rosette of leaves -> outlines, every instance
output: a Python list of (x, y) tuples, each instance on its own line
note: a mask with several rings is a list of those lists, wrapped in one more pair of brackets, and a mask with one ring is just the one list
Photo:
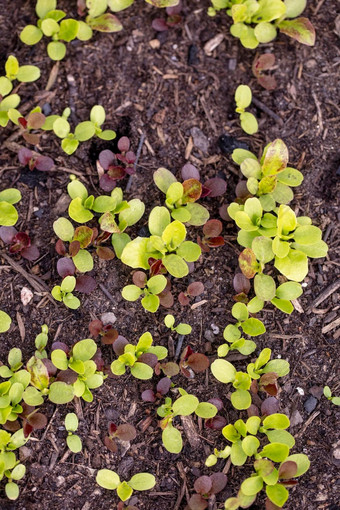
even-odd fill
[(11, 255), (16, 255), (30, 261), (33, 261), (39, 258), (40, 254), (39, 250), (35, 245), (31, 243), (31, 240), (28, 234), (24, 232), (18, 232), (14, 227), (10, 227), (2, 226), (0, 229), (0, 238), (4, 243), (9, 245), (9, 251)]
[(18, 219), (18, 213), (14, 206), (17, 203), (21, 200), (22, 196), (20, 191), (14, 188), (9, 188), (0, 192), (0, 226), (11, 226), (15, 225)]
[(23, 147), (19, 150), (18, 155), (19, 162), (24, 166), (28, 166), (29, 170), (33, 171), (35, 169), (42, 171), (51, 171), (54, 167), (54, 162), (52, 158), (34, 153), (30, 150)]
[(227, 9), (227, 14), (233, 19), (233, 23), (230, 29), (231, 34), (235, 37), (240, 39), (242, 45), (247, 48), (252, 49), (256, 48), (260, 43), (267, 43), (276, 38), (278, 30), (301, 43), (309, 46), (313, 46), (315, 42), (315, 30), (311, 22), (306, 17), (298, 17), (305, 10), (307, 0), (254, 0), (250, 2), (246, 0), (212, 0), (212, 6), (208, 11), (209, 15), (214, 16), (216, 12), (222, 9)]
[(153, 340), (150, 333), (146, 331), (139, 339), (137, 345), (129, 344), (125, 339), (117, 344), (118, 338), (113, 345), (115, 352), (119, 355), (118, 359), (112, 362), (111, 367), (112, 374), (119, 376), (125, 374), (127, 366), (129, 367), (132, 375), (136, 378), (144, 380), (152, 378), (154, 372), (153, 369), (159, 360), (166, 358), (168, 352), (166, 348), (161, 346), (153, 346)]
[(340, 397), (334, 396), (333, 395), (331, 390), (329, 386), (325, 386), (323, 389), (323, 395), (330, 401), (335, 405), (340, 406)]
[(95, 389), (101, 386), (105, 378), (102, 371), (98, 370), (96, 356), (98, 355), (96, 343), (91, 339), (86, 339), (76, 342), (71, 350), (64, 344), (60, 342), (56, 342), (52, 346), (51, 360), (54, 366), (62, 371), (58, 374), (58, 379), (62, 384), (69, 383), (65, 385), (70, 389), (71, 396), (81, 397), (87, 402), (93, 402), (93, 396), (91, 390)]
[(65, 423), (65, 428), (68, 433), (66, 440), (68, 448), (74, 453), (79, 453), (82, 449), (82, 442), (80, 437), (76, 434), (74, 434), (78, 429), (79, 424), (78, 419), (75, 413), (68, 413), (65, 418), (64, 425)]
[(20, 66), (18, 61), (15, 56), (10, 55), (5, 64), (5, 69), (6, 75), (0, 77), (0, 127), (6, 127), (9, 120), (8, 111), (13, 108), (17, 108), (20, 103), (20, 96), (15, 93), (11, 94), (13, 87), (13, 81), (17, 80), (17, 81), (26, 83), (36, 81), (40, 76), (40, 70), (38, 67), (30, 65)]
[(51, 292), (52, 297), (56, 300), (62, 302), (69, 308), (74, 310), (79, 308), (81, 304), (79, 299), (75, 296), (74, 296), (73, 292), (76, 286), (76, 278), (73, 276), (66, 276), (62, 281), (61, 285), (54, 286)]
[(181, 452), (183, 445), (181, 432), (173, 425), (173, 422), (177, 416), (185, 417), (194, 414), (202, 418), (207, 419), (213, 418), (217, 414), (217, 410), (216, 406), (209, 402), (199, 402), (199, 399), (195, 396), (189, 394), (182, 389), (179, 389), (181, 396), (173, 402), (171, 398), (167, 397), (165, 399), (165, 404), (161, 405), (157, 410), (157, 414), (161, 417), (160, 426), (162, 430), (162, 441), (165, 448), (171, 453), (177, 454)]
[(177, 181), (176, 177), (170, 171), (165, 168), (160, 168), (153, 174), (153, 178), (156, 185), (166, 196), (166, 206), (171, 212), (172, 218), (181, 222), (196, 226), (204, 225), (209, 218), (209, 211), (201, 205), (196, 203), (202, 194), (202, 185), (199, 180), (190, 178), (181, 183)]
[(209, 252), (211, 248), (222, 246), (225, 244), (224, 238), (220, 235), (222, 231), (223, 227), (222, 222), (216, 219), (212, 219), (207, 221), (203, 228), (203, 237), (197, 237), (197, 242), (201, 248), (203, 252)]
[(116, 442), (116, 438), (122, 441), (131, 441), (136, 438), (136, 430), (134, 426), (130, 424), (126, 423), (117, 426), (115, 423), (111, 422), (108, 425), (108, 436), (105, 436), (104, 441), (105, 446), (112, 452), (115, 453), (119, 450)]
[(118, 337), (119, 335), (118, 331), (110, 324), (105, 324), (100, 320), (96, 319), (91, 321), (89, 325), (89, 330), (91, 334), (95, 339), (100, 335), (102, 345), (112, 345)]
[(8, 331), (10, 328), (12, 321), (10, 316), (5, 312), (1, 310), (0, 311), (0, 333), (4, 333)]
[[(294, 195), (290, 187), (297, 187), (303, 182), (303, 174), (298, 170), (292, 167), (288, 167), (289, 155), (287, 147), (281, 139), (276, 139), (265, 147), (260, 161), (252, 152), (242, 149), (235, 149), (232, 154), (233, 161), (238, 164), (243, 175), (247, 179), (246, 186), (249, 193), (258, 197), (265, 212), (269, 212), (275, 209), (276, 203), (283, 204), (287, 204), (292, 200)], [(236, 211), (236, 207), (233, 203), (228, 209), (229, 215), (233, 214), (233, 207)]]
[(165, 326), (171, 330), (172, 331), (174, 331), (180, 335), (187, 335), (191, 333), (192, 329), (192, 328), (189, 324), (183, 323), (179, 323), (176, 327), (175, 324), (175, 318), (173, 315), (169, 314), (165, 316), (164, 321)]
[(167, 279), (162, 275), (153, 276), (148, 279), (146, 274), (142, 271), (138, 271), (133, 274), (133, 280), (134, 284), (124, 286), (121, 292), (122, 293), (122, 297), (128, 301), (137, 301), (142, 296), (141, 303), (144, 309), (154, 314), (158, 309), (161, 303), (161, 298), (158, 296), (163, 293), (167, 285)]
[(194, 485), (194, 489), (196, 493), (190, 497), (188, 504), (188, 508), (191, 510), (205, 510), (209, 505), (209, 501), (217, 494), (222, 491), (225, 487), (227, 483), (227, 477), (224, 473), (220, 472), (216, 472), (209, 476), (204, 475), (200, 477), (195, 481)]
[[(42, 129), (43, 126), (47, 118), (42, 114), (41, 108), (38, 106), (33, 109), (25, 116), (18, 110), (14, 108), (10, 108), (8, 111), (8, 117), (13, 123), (21, 128), (21, 134), (27, 143), (34, 145), (38, 145), (40, 140), (41, 133), (35, 131)], [(50, 159), (42, 160), (41, 159), (37, 161), (40, 162), (39, 166), (44, 167), (45, 163), (49, 170), (51, 162), (48, 160)]]
[(181, 278), (187, 275), (189, 271), (188, 263), (197, 261), (201, 254), (201, 248), (195, 243), (191, 241), (186, 241), (186, 228), (180, 221), (176, 220), (171, 222), (169, 211), (164, 207), (155, 207), (150, 213), (148, 225), (151, 237), (138, 237), (125, 245), (121, 257), (122, 262), (130, 267), (148, 269), (150, 268), (149, 259), (160, 260), (167, 271), (173, 276), (177, 278)]
[(182, 306), (186, 306), (190, 304), (192, 298), (200, 296), (204, 291), (204, 284), (201, 282), (191, 282), (193, 283), (189, 284), (186, 290), (181, 292), (178, 296), (179, 301)]
[(240, 114), (240, 119), (241, 127), (246, 133), (251, 135), (256, 133), (258, 130), (258, 123), (256, 117), (251, 113), (244, 110), (250, 106), (252, 99), (252, 93), (250, 87), (246, 85), (239, 85), (236, 90), (235, 94), (236, 112)]
[(112, 130), (103, 130), (101, 126), (104, 124), (106, 115), (104, 107), (100, 105), (96, 105), (92, 107), (90, 114), (90, 120), (81, 122), (75, 127), (74, 133), (72, 133), (70, 124), (67, 120), (71, 112), (70, 108), (66, 108), (61, 116), (55, 115), (48, 116), (42, 126), (42, 129), (47, 131), (52, 130), (56, 136), (62, 140), (61, 147), (66, 154), (71, 155), (77, 150), (79, 143), (87, 141), (96, 136), (103, 140), (112, 140), (116, 137), (116, 133)]
[(92, 36), (92, 30), (89, 25), (82, 21), (78, 21), (72, 18), (64, 19), (67, 16), (65, 12), (57, 9), (57, 0), (37, 0), (35, 10), (38, 18), (37, 25), (26, 25), (20, 34), (20, 39), (23, 43), (31, 46), (36, 44), (45, 36), (53, 40), (47, 44), (47, 52), (50, 59), (57, 61), (62, 60), (66, 54), (66, 47), (65, 43), (72, 41), (76, 39), (83, 41), (89, 40)]
[(111, 151), (107, 149), (100, 152), (97, 164), (100, 188), (107, 192), (111, 191), (117, 186), (117, 181), (122, 179), (127, 175), (132, 175), (136, 173), (134, 165), (136, 158), (134, 152), (130, 151), (130, 139), (124, 136), (118, 140), (117, 145), (119, 153), (115, 154)]
[[(266, 509), (271, 510), (282, 508), (288, 499), (289, 495), (288, 488), (295, 486), (297, 482), (295, 479), (308, 471), (310, 464), (308, 457), (304, 454), (295, 454), (287, 456), (282, 462), (279, 460), (267, 460), (272, 457), (259, 459), (254, 462), (254, 468), (255, 472), (248, 478), (242, 482), (239, 492), (237, 497), (229, 498), (225, 501), (225, 510), (236, 510), (239, 508), (247, 508), (255, 501), (258, 493), (265, 487), (266, 494), (267, 498), (265, 504)], [(276, 469), (274, 462), (281, 464)], [(280, 458), (279, 454), (276, 458)]]
[(266, 348), (260, 354), (255, 363), (248, 364), (247, 369), (247, 373), (238, 371), (235, 368), (229, 361), (222, 359), (218, 359), (213, 362), (210, 367), (212, 372), (216, 379), (226, 384), (231, 383), (235, 390), (231, 395), (231, 402), (234, 407), (239, 410), (248, 409), (252, 402), (250, 391), (253, 379), (260, 379), (263, 374), (273, 373), (273, 379), (276, 383), (277, 378), (285, 376), (289, 373), (289, 364), (286, 360), (276, 359), (269, 361), (271, 356), (271, 350)]
[(217, 352), (219, 357), (224, 357), (232, 350), (236, 350), (245, 355), (251, 354), (256, 348), (256, 344), (254, 341), (245, 339), (242, 336), (242, 332), (249, 336), (255, 337), (265, 333), (266, 329), (263, 323), (258, 319), (253, 317), (249, 317), (249, 311), (244, 303), (237, 303), (233, 305), (231, 312), (233, 317), (237, 320), (236, 324), (228, 324), (224, 330), (223, 336), (227, 343), (220, 345)]
[(7, 498), (11, 500), (16, 500), (19, 495), (19, 487), (17, 483), (19, 481), (25, 476), (26, 470), (25, 466), (19, 462), (16, 457), (15, 451), (27, 442), (27, 437), (25, 439), (22, 428), (13, 434), (12, 434), (2, 429), (0, 431), (0, 481), (5, 477), (6, 480), (5, 491)]
[(156, 483), (155, 477), (151, 474), (147, 473), (139, 473), (135, 475), (128, 481), (121, 482), (119, 475), (113, 471), (108, 469), (102, 469), (97, 472), (96, 481), (102, 488), (110, 490), (117, 490), (117, 494), (121, 501), (127, 501), (132, 495), (134, 490), (139, 491), (144, 491), (152, 489)]

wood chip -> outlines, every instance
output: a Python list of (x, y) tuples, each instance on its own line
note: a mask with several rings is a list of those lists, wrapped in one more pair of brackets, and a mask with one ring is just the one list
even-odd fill
[(198, 302), (193, 304), (192, 306), (191, 304), (191, 309), (193, 310), (199, 307), (208, 302), (208, 300), (202, 300)]
[(327, 287), (312, 303), (309, 309), (310, 310), (318, 306), (325, 300), (340, 287), (340, 279), (334, 282)]
[(152, 49), (159, 49), (160, 47), (160, 41), (158, 39), (154, 39), (149, 41), (149, 44)]
[(57, 78), (59, 69), (60, 62), (59, 61), (55, 64), (54, 64), (51, 70), (47, 84), (45, 90), (48, 91), (53, 87)]
[(322, 328), (322, 334), (325, 334), (337, 327), (340, 326), (340, 317), (337, 318), (337, 319), (333, 321), (329, 324)]
[(204, 52), (209, 56), (212, 54), (213, 50), (217, 48), (220, 45), (224, 38), (224, 34), (220, 33), (219, 33), (207, 42), (204, 46)]
[(193, 420), (191, 416), (181, 416), (181, 420), (184, 431), (190, 444), (192, 448), (199, 448), (201, 445), (201, 441), (196, 430)]
[(24, 341), (25, 339), (25, 328), (24, 323), (21, 316), (19, 312), (17, 312), (16, 315), (16, 317), (19, 329), (21, 340)]
[(190, 136), (186, 147), (185, 154), (185, 159), (188, 160), (191, 154), (192, 150), (194, 146), (192, 137)]

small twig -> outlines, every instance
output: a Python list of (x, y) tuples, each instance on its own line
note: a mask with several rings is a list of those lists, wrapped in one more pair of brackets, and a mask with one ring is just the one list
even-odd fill
[(311, 310), (316, 307), (318, 306), (332, 294), (340, 287), (340, 280), (337, 280), (328, 286), (313, 302), (309, 308), (309, 310)]
[[(137, 151), (136, 158), (133, 168), (134, 168), (134, 171), (136, 174), (138, 162), (140, 157), (142, 148), (145, 140), (145, 135), (146, 134), (142, 133)], [(129, 192), (132, 184), (132, 179), (133, 175), (130, 175), (126, 188), (126, 192)]]
[(56, 407), (52, 416), (49, 421), (47, 426), (42, 436), (40, 441), (43, 442), (51, 426), (55, 416), (58, 411), (58, 407)]
[(100, 288), (107, 298), (115, 304), (116, 304), (116, 301), (112, 295), (105, 287), (103, 284), (99, 283), (99, 286)]
[(320, 411), (315, 411), (308, 419), (303, 427), (295, 436), (295, 438), (303, 435), (305, 431), (307, 428), (311, 423), (320, 413)]
[(340, 326), (340, 317), (337, 318), (337, 319), (333, 321), (329, 324), (326, 326), (322, 328), (322, 334), (326, 334), (327, 333), (338, 326)]
[(323, 124), (322, 113), (319, 100), (318, 99), (314, 91), (312, 91), (312, 95), (316, 106), (317, 111), (318, 123), (319, 123), (318, 130), (321, 133), (323, 130)]
[(175, 361), (177, 360), (180, 354), (182, 347), (184, 339), (184, 335), (180, 335), (178, 339), (178, 340), (175, 353), (175, 358), (174, 356)]
[(272, 117), (281, 127), (284, 124), (282, 118), (279, 116), (272, 110), (259, 100), (256, 97), (252, 96), (252, 102), (265, 113), (269, 116)]

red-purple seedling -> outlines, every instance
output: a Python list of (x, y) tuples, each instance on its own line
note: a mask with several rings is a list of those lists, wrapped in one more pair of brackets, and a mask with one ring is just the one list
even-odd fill
[(44, 124), (45, 124), (46, 118), (41, 112), (31, 112), (25, 117), (19, 117), (18, 120), (19, 125), (23, 128), (22, 136), (28, 143), (32, 145), (36, 145), (39, 143), (41, 134), (31, 133), (31, 130), (36, 130), (41, 129)]
[(127, 175), (133, 175), (136, 171), (134, 165), (137, 156), (130, 150), (130, 140), (126, 137), (121, 137), (118, 141), (118, 149), (120, 153), (115, 154), (111, 151), (107, 149), (100, 152), (98, 161), (97, 162), (97, 168), (100, 186), (105, 191), (110, 192), (116, 187), (117, 181), (122, 179)]
[(181, 355), (180, 362), (179, 364), (181, 373), (186, 377), (191, 379), (194, 378), (194, 374), (205, 371), (209, 367), (210, 363), (208, 357), (200, 353), (196, 353), (192, 350), (190, 346), (187, 346), (183, 351)]
[(205, 510), (209, 505), (209, 501), (212, 497), (220, 492), (225, 488), (227, 481), (227, 477), (223, 472), (218, 472), (213, 474), (210, 476), (203, 475), (197, 479), (194, 484), (194, 489), (196, 493), (189, 499), (188, 506), (189, 510)]
[[(226, 191), (227, 187), (226, 181), (224, 179), (217, 177), (209, 179), (202, 185), (202, 190), (200, 198), (208, 197), (212, 198), (224, 195)], [(186, 163), (181, 169), (181, 173), (183, 180), (194, 179), (200, 181), (200, 175), (199, 171), (195, 166), (190, 163)]]
[(199, 235), (197, 238), (197, 242), (200, 246), (203, 252), (209, 252), (211, 248), (222, 246), (225, 244), (224, 238), (220, 235), (222, 231), (223, 227), (222, 222), (216, 219), (212, 219), (207, 221), (203, 228), (203, 233), (204, 235), (202, 239)]
[(141, 395), (142, 400), (146, 402), (151, 402), (153, 403), (157, 401), (162, 399), (163, 396), (167, 394), (171, 386), (171, 379), (168, 377), (163, 377), (158, 383), (156, 387), (156, 392), (152, 389), (148, 389), (143, 391)]
[(111, 421), (108, 426), (108, 431), (109, 435), (104, 437), (104, 444), (111, 452), (116, 453), (118, 449), (118, 446), (115, 439), (117, 438), (123, 441), (131, 441), (136, 438), (136, 431), (135, 426), (128, 424), (117, 425)]
[(28, 234), (24, 232), (19, 232), (13, 227), (2, 226), (0, 229), (0, 238), (4, 243), (9, 245), (9, 252), (12, 254), (16, 254), (30, 261), (33, 261), (39, 258), (40, 254), (39, 250), (36, 246), (31, 244), (31, 240)]
[[(82, 293), (89, 294), (96, 289), (97, 285), (96, 281), (93, 277), (86, 275), (81, 275), (76, 277), (76, 285), (74, 290)], [(76, 271), (76, 268), (71, 258), (63, 257), (57, 261), (57, 271), (59, 275), (63, 278), (74, 275)]]
[(68, 249), (64, 241), (60, 239), (57, 240), (55, 247), (58, 254), (64, 257), (75, 257), (78, 253), (80, 249), (84, 249), (92, 247), (96, 248), (96, 253), (98, 257), (104, 260), (111, 260), (116, 256), (111, 248), (101, 245), (104, 243), (111, 237), (111, 233), (103, 231), (98, 236), (98, 230), (96, 227), (92, 228), (84, 225), (75, 229), (73, 240), (69, 244)]
[(29, 170), (33, 171), (35, 168), (40, 171), (48, 171), (52, 170), (54, 166), (54, 162), (52, 158), (45, 156), (35, 154), (30, 150), (26, 148), (19, 149), (18, 156), (19, 162), (24, 166), (28, 166)]
[(275, 90), (277, 86), (276, 80), (274, 76), (268, 74), (264, 74), (263, 71), (267, 71), (273, 68), (275, 64), (275, 54), (265, 53), (267, 54), (257, 55), (255, 58), (252, 65), (252, 71), (258, 82), (261, 86), (267, 90)]
[(23, 409), (22, 413), (18, 416), (23, 419), (23, 427), (24, 437), (26, 438), (35, 430), (40, 430), (46, 427), (48, 421), (46, 416), (44, 414), (40, 413), (32, 406), (27, 405), (25, 402), (22, 402), (21, 405)]
[(181, 0), (177, 5), (172, 7), (167, 7), (166, 10), (167, 18), (157, 18), (153, 20), (152, 24), (152, 28), (157, 31), (161, 32), (166, 31), (170, 28), (174, 27), (180, 24), (182, 20), (182, 16), (180, 14), (182, 9)]
[(94, 319), (96, 320), (91, 321), (89, 325), (89, 330), (91, 334), (94, 338), (101, 337), (101, 343), (105, 345), (112, 345), (117, 339), (119, 335), (118, 331), (110, 324), (104, 325), (103, 322), (98, 319)]
[[(227, 419), (222, 416), (216, 415), (215, 417), (211, 418), (205, 420), (205, 427), (215, 430), (222, 430), (227, 423)], [(220, 411), (224, 408), (223, 403), (221, 399), (217, 398), (213, 398), (208, 400), (208, 402), (212, 404)]]
[(236, 273), (233, 279), (233, 286), (236, 293), (237, 293), (233, 298), (235, 301), (240, 302), (246, 303), (249, 301), (248, 296), (249, 293), (251, 288), (250, 280), (243, 275), (243, 273)]
[(178, 299), (181, 305), (184, 306), (189, 305), (191, 301), (191, 298), (196, 297), (200, 295), (204, 292), (204, 284), (200, 282), (194, 282), (190, 284), (189, 284), (185, 292), (181, 292), (178, 296)]

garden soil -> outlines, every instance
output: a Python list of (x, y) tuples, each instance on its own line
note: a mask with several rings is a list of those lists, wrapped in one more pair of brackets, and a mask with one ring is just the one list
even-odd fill
[[(42, 69), (42, 79), (19, 87), (24, 113), (38, 104), (58, 115), (70, 105), (72, 125), (88, 118), (91, 106), (102, 103), (107, 113), (106, 126), (130, 138), (133, 150), (137, 150), (142, 134), (146, 136), (128, 197), (144, 200), (147, 213), (165, 198), (153, 184), (152, 173), (160, 166), (171, 169), (177, 176), (187, 160), (198, 167), (203, 179), (221, 175), (228, 183), (225, 197), (204, 199), (212, 218), (218, 218), (219, 206), (232, 200), (240, 175), (220, 137), (227, 134), (260, 154), (266, 143), (281, 137), (289, 148), (291, 166), (299, 168), (306, 178), (294, 197), (293, 208), (298, 214), (308, 215), (322, 229), (330, 250), (326, 258), (312, 261), (298, 309), (289, 317), (267, 306), (262, 315), (268, 332), (258, 340), (258, 346), (269, 346), (275, 355), (289, 360), (292, 372), (281, 382), (280, 409), (291, 417), (296, 452), (303, 452), (309, 455), (312, 466), (293, 489), (285, 508), (292, 510), (340, 509), (339, 487), (340, 441), (337, 432), (339, 409), (321, 396), (323, 385), (329, 385), (335, 394), (340, 394), (339, 375), (339, 199), (340, 159), (338, 151), (340, 36), (337, 0), (309, 0), (307, 12), (317, 30), (316, 46), (306, 47), (281, 34), (273, 43), (262, 46), (258, 53), (275, 52), (276, 65), (272, 72), (277, 81), (277, 89), (269, 92), (260, 87), (252, 73), (252, 63), (257, 51), (246, 50), (230, 35), (227, 15), (207, 17), (208, 0), (185, 1), (180, 25), (160, 34), (151, 29), (152, 19), (166, 15), (140, 1), (119, 15), (125, 30), (111, 35), (97, 33), (91, 41), (69, 43), (65, 60), (56, 65), (47, 58), (45, 42), (29, 48), (20, 42), (18, 34), (27, 23), (35, 23), (34, 1), (0, 0), (0, 68), (4, 67), (7, 56), (14, 53), (21, 64), (36, 64)], [(156, 474), (157, 486), (146, 493), (136, 493), (132, 502), (141, 510), (184, 510), (197, 476), (210, 473), (203, 463), (214, 447), (226, 445), (220, 432), (206, 429), (200, 421), (194, 420), (191, 426), (178, 422), (185, 438), (182, 454), (172, 455), (163, 448), (155, 411), (156, 407), (141, 400), (141, 391), (151, 385), (128, 376), (109, 379), (97, 390), (92, 403), (79, 402), (57, 407), (50, 403), (43, 405), (50, 422), (45, 430), (37, 432), (20, 454), (28, 469), (20, 487), (20, 498), (11, 504), (1, 492), (1, 510), (67, 510), (116, 509), (117, 495), (95, 485), (96, 470), (111, 467), (125, 480), (143, 469)], [(115, 327), (133, 343), (148, 329), (157, 344), (176, 347), (178, 339), (164, 328), (165, 308), (154, 314), (144, 312), (139, 303), (125, 303), (119, 290), (131, 281), (130, 270), (118, 261), (95, 261), (96, 291), (83, 298), (80, 310), (73, 311), (50, 301), (45, 294), (59, 281), (52, 222), (68, 209), (66, 187), (71, 173), (78, 175), (92, 193), (99, 193), (96, 159), (101, 148), (116, 149), (115, 142), (94, 141), (85, 143), (69, 158), (60, 149), (59, 140), (49, 133), (43, 136), (38, 150), (55, 159), (56, 170), (48, 174), (21, 168), (16, 151), (25, 144), (15, 129), (1, 129), (0, 176), (2, 188), (16, 186), (24, 195), (19, 207), (19, 229), (28, 231), (42, 253), (36, 264), (18, 260), (19, 268), (1, 255), (7, 251), (0, 246), (0, 305), (14, 320), (10, 332), (1, 336), (0, 359), (5, 362), (10, 347), (21, 347), (26, 359), (34, 353), (34, 339), (42, 324), (48, 324), (50, 338), (70, 344), (89, 336), (88, 323), (108, 311), (116, 315)], [(176, 318), (193, 325), (193, 332), (183, 343), (207, 355), (213, 360), (233, 304), (232, 282), (239, 252), (234, 224), (224, 221), (225, 245), (204, 255), (196, 265), (194, 274), (173, 284), (176, 296), (193, 279), (204, 282), (205, 291), (193, 308), (175, 304), (172, 310)], [(207, 371), (190, 380), (178, 376), (175, 383), (204, 400), (219, 396), (225, 403), (222, 413), (230, 423), (238, 418), (228, 399), (228, 390)], [(240, 129), (233, 98), (236, 86), (248, 83), (262, 106), (249, 108), (259, 119), (259, 133), (249, 138)], [(139, 432), (132, 444), (120, 444), (118, 454), (110, 453), (103, 444), (108, 422), (132, 423)], [(227, 472), (228, 484), (208, 508), (221, 509), (226, 498), (235, 495), (243, 478), (251, 473), (251, 463), (240, 469), (220, 460), (216, 468)], [(67, 450), (63, 421), (66, 413), (75, 410), (81, 420), (79, 432), (84, 444), (82, 453), (74, 455)], [(24, 307), (19, 296), (24, 286), (34, 291), (33, 300)], [(111, 347), (105, 346), (101, 349), (107, 365), (115, 358)], [(57, 4), (76, 18), (75, 1)], [(260, 497), (251, 509), (264, 509), (264, 502)], [(41, 292), (32, 289), (32, 276), (40, 283)], [(135, 235), (147, 222), (142, 219), (132, 231)], [(189, 229), (193, 239), (202, 232), (200, 227)], [(241, 359), (234, 362), (241, 370), (246, 363)]]

